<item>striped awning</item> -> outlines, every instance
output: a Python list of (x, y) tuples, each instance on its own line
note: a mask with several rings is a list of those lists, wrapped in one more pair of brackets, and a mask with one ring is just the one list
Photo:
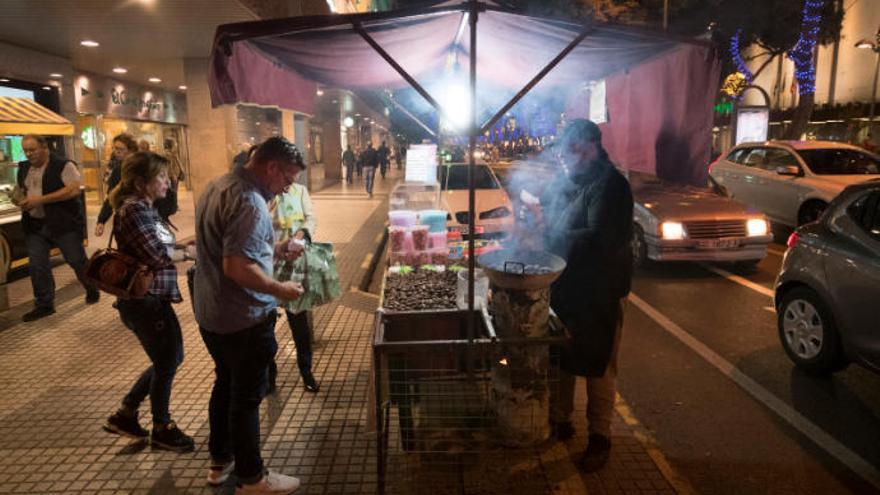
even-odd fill
[(72, 123), (54, 112), (27, 98), (7, 97), (0, 96), (0, 134), (12, 134), (19, 135), (28, 134), (51, 135), (74, 135), (74, 127)]

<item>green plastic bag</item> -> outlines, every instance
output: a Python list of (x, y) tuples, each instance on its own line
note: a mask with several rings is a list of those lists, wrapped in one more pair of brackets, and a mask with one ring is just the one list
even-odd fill
[(280, 301), (280, 305), (295, 313), (311, 309), (321, 305), (326, 304), (339, 297), (341, 292), (335, 257), (331, 243), (307, 243), (301, 256), (294, 261), (276, 260), (275, 265), (275, 275), (277, 280), (284, 281), (288, 280), (301, 283), (305, 291), (298, 299), (291, 301)]

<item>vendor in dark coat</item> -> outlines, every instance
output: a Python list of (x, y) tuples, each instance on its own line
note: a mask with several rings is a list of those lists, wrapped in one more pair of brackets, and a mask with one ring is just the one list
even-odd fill
[(589, 472), (596, 471), (607, 462), (610, 451), (610, 432), (616, 388), (617, 358), (624, 307), (631, 283), (632, 267), (631, 249), (633, 200), (629, 182), (612, 164), (601, 144), (601, 133), (597, 125), (585, 119), (576, 119), (567, 126), (560, 141), (560, 155), (564, 170), (543, 194), (538, 222), (544, 226), (546, 248), (566, 260), (567, 266), (551, 288), (551, 306), (569, 331), (571, 339), (562, 356), (559, 392), (554, 398), (551, 413), (557, 438), (569, 438), (574, 434), (570, 418), (573, 411), (575, 376), (587, 377), (589, 443), (581, 468)]

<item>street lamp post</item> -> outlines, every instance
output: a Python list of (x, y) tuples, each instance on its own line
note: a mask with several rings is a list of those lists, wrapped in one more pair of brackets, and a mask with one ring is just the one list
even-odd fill
[(873, 41), (868, 38), (858, 41), (855, 45), (856, 48), (869, 49), (873, 51), (876, 55), (876, 61), (873, 82), (868, 124), (869, 129), (873, 122), (875, 115), (876, 96), (878, 83), (878, 75), (880, 75), (880, 28), (878, 30)]

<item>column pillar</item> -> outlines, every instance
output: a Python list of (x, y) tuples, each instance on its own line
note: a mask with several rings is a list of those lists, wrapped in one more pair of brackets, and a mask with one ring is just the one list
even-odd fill
[[(207, 185), (213, 179), (229, 171), (232, 156), (236, 153), (234, 139), (235, 108), (229, 105), (217, 108), (211, 108), (210, 94), (207, 82), (207, 74), (209, 62), (208, 58), (185, 58), (184, 63), (184, 76), (187, 87), (188, 133), (189, 137), (188, 141), (193, 191), (193, 201), (196, 202)], [(231, 128), (232, 134), (228, 134)]]

